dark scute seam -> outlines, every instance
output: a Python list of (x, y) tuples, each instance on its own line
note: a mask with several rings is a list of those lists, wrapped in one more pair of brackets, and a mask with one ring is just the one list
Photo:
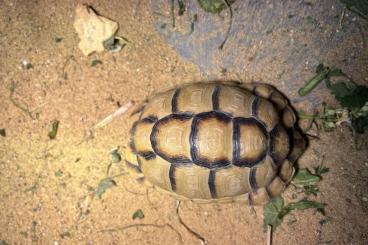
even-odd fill
[(180, 89), (176, 89), (172, 98), (171, 104), (172, 106), (172, 113), (177, 113), (178, 111), (178, 106), (177, 101), (178, 103), (178, 97), (180, 93)]
[(252, 116), (257, 118), (258, 116), (258, 110), (260, 98), (257, 96), (256, 96), (252, 103)]
[(215, 169), (211, 169), (209, 174), (208, 183), (211, 195), (211, 198), (215, 199), (216, 198), (217, 198), (216, 188), (215, 181), (216, 175), (216, 171)]
[(267, 186), (266, 185), (265, 190), (270, 200), (271, 199), (274, 197), (270, 191), (269, 188), (269, 186)]
[(258, 188), (256, 181), (256, 174), (257, 168), (253, 168), (250, 170), (249, 177), (249, 181), (251, 188), (253, 192), (257, 192)]
[(171, 165), (169, 171), (169, 177), (172, 190), (174, 193), (176, 190), (176, 182), (175, 175), (176, 165), (172, 164)]
[(233, 136), (232, 140), (233, 142), (233, 156), (232, 163), (236, 163), (240, 158), (240, 144), (239, 146), (240, 140), (240, 124), (238, 119), (236, 118), (234, 119), (233, 120)]
[(137, 152), (138, 155), (142, 157), (146, 160), (156, 159), (154, 158), (156, 158), (156, 154), (154, 152), (150, 151), (146, 151), (144, 152)]
[(215, 86), (215, 88), (212, 94), (212, 104), (213, 110), (218, 111), (219, 109), (219, 100), (220, 86)]
[(158, 120), (157, 116), (151, 115), (142, 119), (141, 120), (140, 122), (143, 123), (148, 123), (150, 124), (156, 122)]
[(140, 167), (126, 160), (125, 159), (126, 166), (131, 169), (132, 169), (137, 173), (142, 173), (142, 171)]

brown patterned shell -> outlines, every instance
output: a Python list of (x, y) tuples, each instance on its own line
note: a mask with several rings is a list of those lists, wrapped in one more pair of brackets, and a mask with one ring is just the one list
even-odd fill
[[(211, 201), (222, 200), (226, 201), (245, 200), (252, 204), (261, 204), (266, 202), (271, 198), (280, 194), (294, 173), (293, 163), (304, 150), (305, 143), (301, 135), (293, 128), (296, 118), (286, 99), (278, 92), (270, 86), (262, 84), (246, 84), (244, 88), (228, 84), (208, 83), (197, 83), (183, 86), (160, 94), (149, 100), (141, 113), (140, 118), (134, 125), (131, 131), (131, 147), (136, 156), (138, 165), (134, 167), (143, 173), (146, 179), (155, 186), (181, 199), (188, 199), (200, 201)], [(133, 166), (133, 162), (128, 165)]]

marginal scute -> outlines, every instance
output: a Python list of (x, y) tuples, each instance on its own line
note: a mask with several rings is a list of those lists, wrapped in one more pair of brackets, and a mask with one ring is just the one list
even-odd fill
[(251, 192), (249, 193), (250, 205), (262, 205), (268, 202), (270, 199), (269, 195), (265, 188), (261, 188), (256, 191), (258, 192)]
[(134, 146), (134, 150), (138, 153), (148, 152), (152, 152), (153, 150), (151, 146), (150, 137), (154, 123), (150, 122), (146, 120), (141, 120), (135, 124), (132, 130), (132, 143)]
[(284, 109), (285, 108), (287, 104), (287, 100), (285, 98), (282, 94), (275, 90), (270, 94), (269, 100), (275, 105), (277, 110), (279, 111)]
[(293, 127), (296, 121), (296, 117), (293, 111), (290, 106), (286, 106), (283, 111), (282, 114), (282, 121), (284, 125), (288, 128), (289, 128)]
[(267, 97), (268, 99), (274, 90), (270, 85), (264, 84), (257, 84), (254, 91), (257, 95), (267, 99)]
[(263, 122), (266, 127), (268, 131), (271, 131), (279, 121), (279, 117), (277, 112), (271, 102), (263, 98), (259, 98), (257, 105), (253, 108), (256, 118)]
[(299, 156), (303, 153), (306, 147), (307, 143), (305, 139), (303, 137), (299, 132), (299, 131), (294, 128), (291, 131), (291, 137), (293, 146), (291, 151), (287, 158), (290, 162), (294, 163)]
[(294, 174), (295, 170), (292, 163), (287, 159), (285, 159), (281, 166), (279, 176), (285, 183), (289, 183), (292, 178)]
[(278, 177), (275, 177), (273, 180), (266, 189), (268, 193), (271, 198), (278, 196), (282, 193), (285, 187), (285, 183)]

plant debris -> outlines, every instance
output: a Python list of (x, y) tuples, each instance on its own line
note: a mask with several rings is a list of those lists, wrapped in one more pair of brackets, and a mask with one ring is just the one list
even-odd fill
[(59, 121), (57, 120), (53, 120), (50, 124), (48, 128), (48, 135), (49, 139), (55, 139), (57, 134), (59, 125)]
[(60, 37), (55, 37), (55, 39), (54, 39), (56, 43), (58, 43), (62, 41), (64, 39)]
[(119, 150), (120, 149), (116, 148), (114, 149), (110, 152), (111, 156), (112, 163), (118, 163), (120, 162), (122, 158), (121, 157), (121, 153), (120, 155)]
[(299, 169), (296, 174), (293, 180), (292, 181), (293, 184), (303, 188), (304, 193), (308, 196), (311, 195), (317, 196), (318, 191), (319, 193), (319, 189), (316, 185), (322, 178), (322, 174), (328, 173), (329, 169), (329, 168), (324, 167), (323, 165), (319, 165), (319, 166), (314, 167), (314, 173), (311, 173), (309, 169)]
[(54, 175), (57, 177), (62, 177), (63, 175), (63, 171), (59, 169), (60, 170), (55, 171)]
[(71, 237), (71, 233), (67, 231), (65, 232), (63, 232), (59, 234), (62, 239), (66, 238), (67, 237)]
[(112, 52), (118, 52), (124, 48), (128, 43), (128, 40), (124, 38), (115, 36), (112, 37), (103, 42), (103, 47), (104, 45), (105, 50)]
[(198, 15), (196, 14), (194, 14), (192, 18), (190, 30), (190, 33), (188, 34), (192, 34), (194, 32), (195, 24), (198, 20)]
[(4, 137), (6, 137), (6, 130), (4, 128), (0, 128), (0, 135)]
[(235, 2), (235, 0), (227, 0), (229, 1), (223, 0), (198, 0), (198, 2), (201, 8), (205, 11), (211, 13), (219, 13)]
[(101, 199), (103, 193), (105, 193), (107, 189), (112, 188), (110, 187), (116, 186), (116, 182), (111, 178), (108, 178), (101, 180), (98, 186), (95, 190), (94, 192), (96, 197), (100, 199)]
[(139, 219), (143, 219), (145, 217), (143, 212), (142, 209), (138, 209), (137, 212), (136, 210), (132, 216), (133, 221), (134, 220), (138, 218)]
[(178, 14), (179, 16), (183, 15), (186, 9), (185, 4), (183, 0), (178, 0), (179, 10), (178, 9)]
[(96, 59), (91, 62), (91, 67), (93, 67), (99, 64), (103, 65), (102, 64), (104, 63), (100, 60)]
[(366, 20), (368, 20), (368, 1), (364, 0), (340, 0), (341, 3), (344, 4), (347, 9), (352, 12), (356, 14), (362, 18)]
[(26, 70), (31, 69), (33, 68), (33, 65), (29, 62), (26, 60), (22, 60), (21, 64), (23, 69), (28, 69)]
[(284, 206), (284, 201), (282, 197), (277, 197), (270, 202), (264, 206), (264, 224), (272, 226), (273, 231), (281, 224), (284, 217), (292, 211), (294, 210), (317, 209), (315, 210), (323, 214), (324, 214), (324, 210), (325, 204), (318, 202), (306, 199), (304, 199), (298, 202), (292, 203), (287, 204), (289, 205)]
[(225, 9), (229, 9), (230, 15), (229, 25), (224, 39), (222, 43), (221, 43), (217, 49), (222, 50), (229, 36), (232, 25), (233, 19), (233, 11), (231, 5), (236, 1), (234, 0), (198, 0), (198, 2), (201, 8), (205, 11), (211, 13), (217, 14), (221, 12)]
[(299, 169), (296, 174), (292, 182), (294, 184), (303, 186), (310, 185), (317, 183), (321, 179), (320, 177), (316, 175), (311, 173), (308, 169)]
[(24, 106), (14, 98), (15, 86), (14, 80), (13, 82), (12, 80), (9, 86), (10, 95), (9, 96), (10, 101), (12, 102), (14, 106), (18, 108), (27, 114), (31, 119), (35, 120), (37, 119), (33, 114), (33, 112), (29, 110), (26, 106)]

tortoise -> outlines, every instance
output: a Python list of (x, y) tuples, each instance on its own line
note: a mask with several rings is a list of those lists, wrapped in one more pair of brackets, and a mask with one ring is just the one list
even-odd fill
[(290, 181), (295, 171), (293, 165), (296, 160), (303, 152), (306, 146), (306, 142), (296, 127), (296, 117), (286, 98), (274, 88), (266, 84), (257, 83), (237, 84), (213, 82), (186, 84), (159, 94), (149, 99), (140, 112), (139, 119), (132, 125), (129, 151), (125, 160), (127, 166), (159, 190), (169, 194), (180, 200), (190, 200), (203, 203), (212, 202), (223, 202), (242, 201), (252, 205), (261, 205), (266, 203), (274, 197), (279, 196)]

